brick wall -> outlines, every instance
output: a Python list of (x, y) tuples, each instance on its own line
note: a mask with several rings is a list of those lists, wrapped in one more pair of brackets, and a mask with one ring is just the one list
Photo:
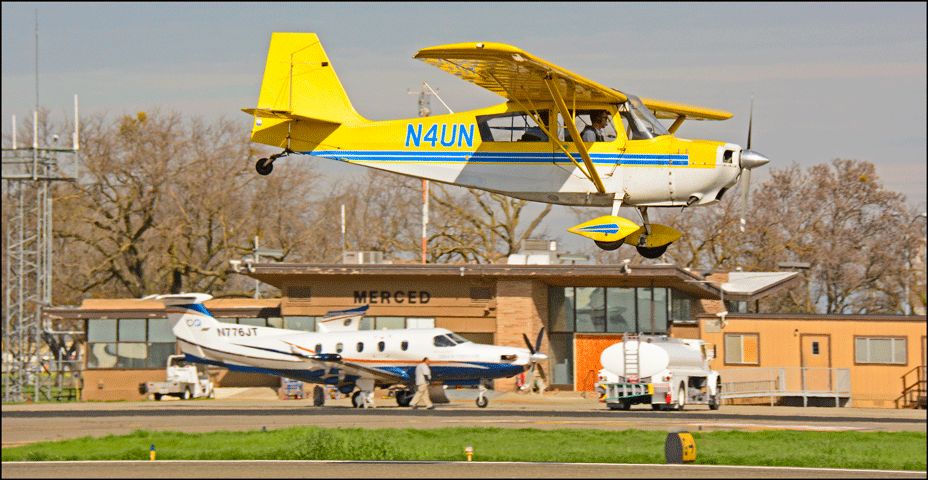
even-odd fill
[[(522, 335), (528, 336), (531, 342), (534, 342), (538, 332), (543, 326), (548, 315), (547, 288), (542, 282), (531, 280), (500, 280), (497, 284), (497, 305), (496, 344), (525, 348), (525, 344)], [(501, 391), (515, 391), (515, 378), (495, 380), (494, 388)], [(550, 352), (550, 345), (546, 334), (542, 341), (541, 352)], [(544, 362), (542, 366), (547, 374), (551, 372), (548, 362)]]

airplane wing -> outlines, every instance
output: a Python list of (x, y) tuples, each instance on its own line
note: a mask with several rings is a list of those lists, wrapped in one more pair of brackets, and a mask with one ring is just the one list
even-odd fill
[(431, 47), (420, 50), (414, 57), (511, 100), (524, 101), (551, 101), (551, 95), (545, 80), (545, 76), (554, 76), (564, 96), (569, 100), (612, 103), (626, 101), (626, 96), (621, 92), (590, 80), (510, 45), (486, 42), (482, 43), (460, 43)]
[(311, 361), (322, 366), (322, 368), (330, 369), (334, 368), (339, 369), (350, 375), (370, 377), (383, 382), (394, 383), (404, 383), (408, 381), (406, 377), (366, 366), (355, 362), (347, 361), (340, 355), (336, 354), (317, 354), (312, 350), (289, 342), (283, 341), (291, 347), (291, 354)]

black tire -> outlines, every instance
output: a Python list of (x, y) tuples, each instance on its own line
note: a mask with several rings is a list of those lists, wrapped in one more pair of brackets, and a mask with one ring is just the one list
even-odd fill
[(664, 405), (660, 404), (651, 404), (651, 406), (652, 410), (657, 411), (664, 410)]
[(313, 406), (320, 407), (324, 406), (325, 400), (325, 392), (323, 387), (316, 385), (313, 389)]
[(655, 259), (663, 255), (666, 251), (669, 245), (669, 244), (658, 247), (650, 248), (640, 246), (636, 248), (639, 254), (644, 257), (651, 259)]
[(479, 409), (480, 408), (485, 408), (487, 407), (489, 402), (488, 400), (489, 399), (484, 396), (478, 396), (475, 402)]
[(153, 394), (154, 400), (159, 401), (162, 399), (162, 394), (158, 393)]
[(351, 398), (352, 406), (355, 408), (360, 408), (362, 407), (361, 400), (361, 391), (357, 391), (352, 394)]
[(622, 246), (625, 242), (624, 239), (612, 242), (596, 241), (594, 239), (594, 243), (600, 248), (604, 250), (611, 251), (615, 250)]
[(627, 401), (619, 401), (618, 403), (614, 403), (608, 404), (608, 406), (610, 410), (621, 410), (625, 411), (630, 410), (631, 406), (631, 403)]
[(719, 382), (716, 389), (716, 394), (710, 397), (709, 406), (710, 410), (719, 410), (721, 405), (721, 383)]
[(266, 158), (262, 158), (257, 161), (255, 166), (257, 173), (263, 176), (266, 176), (271, 174), (273, 170), (273, 162)]
[(403, 407), (408, 407), (413, 399), (414, 394), (408, 390), (398, 390), (395, 394), (395, 398), (398, 406)]
[(686, 392), (685, 387), (682, 383), (678, 390), (678, 397), (677, 401), (674, 406), (674, 410), (679, 411), (683, 411), (686, 405)]

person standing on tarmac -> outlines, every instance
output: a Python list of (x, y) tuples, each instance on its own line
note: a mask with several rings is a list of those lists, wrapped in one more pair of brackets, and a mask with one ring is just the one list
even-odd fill
[(417, 409), (421, 400), (424, 399), (426, 407), (426, 409), (434, 409), (434, 406), (431, 401), (428, 390), (431, 378), (431, 373), (429, 365), (429, 360), (426, 356), (417, 366), (415, 370), (415, 377), (417, 389), (412, 402), (412, 408)]

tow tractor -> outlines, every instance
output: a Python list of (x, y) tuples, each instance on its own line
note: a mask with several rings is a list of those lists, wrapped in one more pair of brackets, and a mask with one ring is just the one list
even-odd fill
[(139, 392), (144, 395), (152, 394), (154, 399), (159, 401), (165, 396), (174, 396), (184, 400), (203, 397), (214, 398), (215, 394), (212, 382), (203, 366), (185, 362), (184, 355), (172, 355), (168, 357), (166, 368), (166, 382), (152, 382), (140, 383)]
[(700, 404), (707, 405), (713, 410), (719, 410), (721, 402), (721, 380), (718, 372), (711, 369), (708, 364), (714, 357), (714, 348), (701, 340), (672, 338), (665, 336), (640, 336), (636, 334), (626, 334), (622, 341), (609, 347), (601, 354), (601, 363), (604, 367), (599, 373), (598, 392), (604, 396), (607, 407), (612, 410), (628, 410), (634, 404), (649, 403), (654, 410), (683, 410), (686, 405)]

